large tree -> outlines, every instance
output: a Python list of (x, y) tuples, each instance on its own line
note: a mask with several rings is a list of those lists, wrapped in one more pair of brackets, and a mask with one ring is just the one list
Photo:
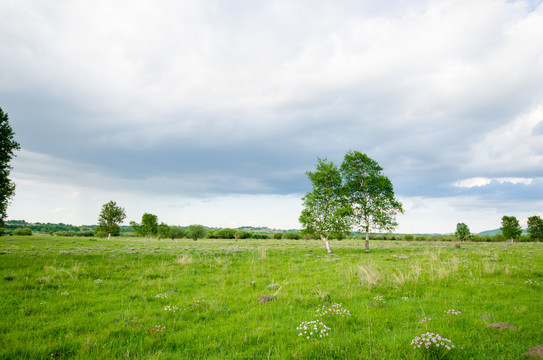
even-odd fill
[(506, 239), (511, 239), (511, 241), (520, 238), (522, 233), (522, 229), (516, 217), (512, 216), (502, 216), (502, 223), (501, 230)]
[(337, 167), (331, 162), (319, 158), (315, 172), (306, 172), (313, 186), (313, 190), (307, 193), (303, 198), (303, 209), (299, 220), (302, 225), (302, 233), (314, 236), (318, 236), (324, 241), (327, 250), (329, 254), (333, 254), (329, 241), (330, 236), (344, 234), (348, 232), (350, 228), (349, 219), (350, 221), (351, 208), (346, 201), (341, 175)]
[(99, 222), (98, 231), (102, 231), (108, 234), (108, 239), (112, 236), (110, 235), (116, 236), (120, 235), (120, 226), (126, 217), (125, 209), (119, 206), (113, 201), (109, 201), (108, 203), (104, 204), (100, 213), (98, 221)]
[(20, 149), (19, 143), (14, 140), (14, 133), (8, 121), (8, 114), (3, 112), (2, 108), (0, 108), (0, 235), (2, 235), (4, 231), (5, 220), (7, 216), (7, 209), (10, 199), (15, 195), (15, 185), (9, 178), (10, 172), (12, 168), (9, 163), (14, 156), (14, 152)]
[(355, 229), (361, 230), (365, 232), (365, 250), (369, 252), (369, 234), (371, 230), (391, 231), (397, 226), (396, 215), (404, 212), (401, 202), (395, 198), (392, 182), (386, 176), (382, 174), (382, 169), (377, 162), (370, 158), (365, 154), (355, 151), (349, 151), (345, 156), (341, 168), (341, 172), (343, 176), (348, 200), (353, 210), (353, 219), (352, 223)]
[(528, 218), (527, 224), (528, 226), (527, 230), (530, 236), (533, 240), (539, 240), (539, 241), (543, 240), (543, 219), (539, 216), (535, 215), (533, 216)]

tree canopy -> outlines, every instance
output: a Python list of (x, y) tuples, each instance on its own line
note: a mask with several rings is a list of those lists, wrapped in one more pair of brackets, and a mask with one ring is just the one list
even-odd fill
[(530, 237), (534, 240), (543, 240), (543, 219), (539, 216), (535, 215), (533, 216), (528, 218), (527, 224), (528, 226), (527, 230)]
[(206, 234), (206, 231), (203, 225), (194, 225), (190, 225), (187, 230), (187, 236), (195, 241), (201, 238), (204, 238)]
[(151, 238), (158, 235), (159, 231), (158, 219), (156, 215), (150, 214), (145, 212), (142, 216), (141, 225), (131, 220), (130, 224), (132, 228), (137, 235), (146, 237)]
[(510, 239), (512, 240), (517, 239), (521, 236), (522, 232), (522, 229), (516, 217), (512, 216), (503, 216), (502, 219), (502, 223), (501, 230), (506, 239)]
[(11, 169), (10, 162), (15, 155), (15, 151), (20, 149), (19, 143), (14, 140), (14, 133), (9, 123), (8, 114), (6, 113), (0, 107), (0, 234), (1, 236), (4, 232), (5, 221), (7, 216), (7, 209), (10, 199), (15, 195), (15, 185), (9, 178)]
[(404, 212), (401, 202), (395, 198), (392, 182), (386, 176), (382, 174), (382, 168), (377, 162), (366, 155), (357, 151), (349, 151), (345, 156), (341, 168), (347, 200), (353, 210), (351, 223), (355, 229), (362, 229), (365, 233), (365, 250), (369, 252), (369, 234), (371, 230), (391, 231), (397, 227), (396, 214)]
[(341, 175), (336, 165), (326, 159), (319, 158), (315, 172), (306, 172), (313, 186), (313, 190), (307, 193), (303, 198), (303, 209), (299, 220), (302, 225), (302, 233), (320, 237), (325, 243), (329, 254), (333, 253), (329, 241), (330, 236), (336, 234), (343, 234), (349, 232), (350, 226), (350, 222), (349, 215), (353, 212), (346, 200)]
[(104, 204), (101, 211), (99, 215), (98, 222), (99, 224), (97, 230), (102, 231), (108, 234), (108, 239), (111, 235), (116, 236), (120, 235), (120, 226), (126, 217), (125, 209), (119, 206), (113, 201), (109, 201), (108, 203)]
[(459, 242), (468, 240), (470, 238), (471, 234), (469, 227), (464, 223), (458, 223), (456, 229), (455, 235), (457, 239)]

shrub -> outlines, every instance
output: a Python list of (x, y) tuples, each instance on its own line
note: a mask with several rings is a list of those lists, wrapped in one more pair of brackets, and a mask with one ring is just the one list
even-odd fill
[(31, 229), (27, 228), (23, 229), (21, 228), (19, 228), (12, 231), (12, 235), (23, 236), (31, 236), (32, 234), (32, 233)]
[(298, 232), (290, 232), (285, 234), (285, 238), (288, 239), (298, 240), (302, 238)]
[(277, 240), (282, 239), (283, 235), (283, 233), (281, 233), (277, 232), (279, 233), (274, 233), (273, 238), (274, 240), (275, 238)]

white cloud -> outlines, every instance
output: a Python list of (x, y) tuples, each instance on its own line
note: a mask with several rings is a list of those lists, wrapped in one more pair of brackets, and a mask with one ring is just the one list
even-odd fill
[(485, 186), (491, 183), (492, 179), (487, 178), (483, 177), (475, 177), (477, 178), (472, 178), (468, 179), (460, 180), (454, 183), (454, 186), (466, 188), (477, 187)]
[(533, 180), (532, 178), (516, 178), (512, 177), (494, 178), (478, 177), (474, 177), (476, 178), (471, 178), (457, 181), (453, 185), (457, 187), (463, 188), (482, 187), (490, 184), (495, 181), (501, 184), (507, 183), (528, 185), (532, 184)]

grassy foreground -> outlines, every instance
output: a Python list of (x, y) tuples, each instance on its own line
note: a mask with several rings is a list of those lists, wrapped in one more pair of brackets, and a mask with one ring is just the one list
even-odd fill
[[(455, 348), (447, 352), (450, 359), (516, 359), (529, 348), (543, 343), (543, 244), (468, 243), (457, 249), (450, 243), (373, 241), (371, 253), (364, 253), (362, 241), (332, 242), (336, 256), (327, 256), (322, 243), (317, 241), (255, 240), (148, 241), (141, 239), (100, 240), (32, 236), (34, 237), (0, 237), (0, 359), (110, 359), (115, 358), (164, 359), (417, 359), (423, 355), (410, 344), (414, 338), (429, 331), (451, 340)], [(303, 321), (321, 320), (329, 329), (322, 338), (297, 329)], [(318, 310), (341, 309), (341, 314), (317, 318)], [(488, 325), (495, 322), (509, 323), (519, 328), (499, 330)], [(262, 295), (276, 296), (272, 302), (258, 302)]]

